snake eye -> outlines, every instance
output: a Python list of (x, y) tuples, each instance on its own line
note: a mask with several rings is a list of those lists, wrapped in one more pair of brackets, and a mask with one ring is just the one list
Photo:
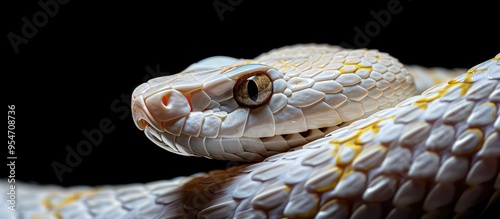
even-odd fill
[(267, 74), (261, 72), (251, 75), (239, 78), (235, 85), (233, 89), (233, 94), (236, 101), (241, 107), (255, 108), (259, 107), (264, 104), (269, 100), (272, 95), (272, 91), (273, 89), (271, 80)]

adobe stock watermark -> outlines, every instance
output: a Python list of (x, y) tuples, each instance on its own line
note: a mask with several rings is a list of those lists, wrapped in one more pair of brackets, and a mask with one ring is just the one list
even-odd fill
[(213, 6), (221, 22), (224, 20), (224, 13), (228, 11), (228, 12), (232, 12), (235, 8), (243, 2), (243, 0), (214, 0), (212, 3)]
[[(72, 146), (68, 145), (65, 147), (66, 153), (65, 157), (63, 161), (52, 161), (51, 166), (59, 182), (62, 182), (64, 174), (73, 172), (75, 168), (79, 166), (82, 162), (84, 157), (88, 156), (93, 152), (94, 148), (100, 146), (106, 135), (112, 133), (116, 128), (114, 120), (106, 117), (101, 119), (95, 128), (87, 129), (83, 129), (81, 132), (84, 138)], [(113, 100), (110, 104), (110, 110), (114, 113), (118, 115), (118, 119), (122, 121), (130, 117), (131, 113), (131, 94), (127, 93), (122, 93), (119, 97)], [(161, 72), (159, 64), (157, 64), (155, 70), (149, 66), (145, 67), (147, 74), (143, 77), (143, 82), (156, 77), (167, 75), (167, 73)]]
[(387, 4), (385, 9), (381, 9), (377, 11), (373, 10), (370, 11), (370, 15), (372, 16), (373, 20), (366, 22), (362, 28), (356, 26), (353, 28), (355, 33), (353, 40), (354, 45), (344, 42), (340, 43), (340, 46), (347, 48), (366, 48), (370, 43), (372, 39), (376, 37), (381, 33), (382, 29), (387, 27), (391, 23), (393, 16), (399, 14), (403, 11), (404, 7), (399, 0), (388, 0)]
[(21, 31), (20, 35), (13, 32), (8, 32), (7, 37), (13, 49), (15, 54), (19, 53), (19, 47), (23, 44), (28, 44), (29, 40), (33, 38), (38, 34), (39, 28), (43, 28), (47, 25), (49, 21), (49, 17), (51, 18), (55, 17), (58, 13), (61, 5), (66, 5), (71, 0), (41, 0), (37, 2), (40, 7), (40, 10), (35, 12), (30, 19), (25, 16), (21, 18), (22, 24)]

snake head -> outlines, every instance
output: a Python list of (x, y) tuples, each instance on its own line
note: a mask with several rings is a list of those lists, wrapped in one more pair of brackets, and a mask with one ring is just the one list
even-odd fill
[[(228, 159), (217, 155), (226, 154), (223, 144), (231, 144), (244, 138), (257, 139), (276, 135), (272, 112), (268, 104), (273, 95), (273, 83), (278, 80), (282, 80), (283, 74), (269, 66), (227, 57), (211, 57), (194, 64), (178, 74), (152, 79), (136, 88), (133, 93), (132, 102), (132, 110), (134, 122), (139, 129), (144, 130), (147, 136), (158, 145), (172, 152), (184, 155), (191, 155), (222, 159)], [(242, 148), (241, 144), (234, 152), (238, 152)], [(219, 151), (210, 151), (210, 149), (222, 149)], [(258, 159), (264, 158), (258, 155)]]
[(208, 58), (192, 65), (178, 74), (152, 79), (136, 88), (132, 98), (132, 112), (135, 123), (139, 129), (144, 130), (147, 137), (158, 145), (174, 153), (225, 160), (250, 161), (259, 161), (271, 155), (285, 151), (319, 138), (343, 125), (367, 115), (376, 110), (393, 106), (413, 90), (412, 78), (399, 62), (386, 54), (373, 50), (342, 50), (336, 47), (301, 46), (283, 48), (262, 55), (253, 60), (246, 60), (220, 56)]

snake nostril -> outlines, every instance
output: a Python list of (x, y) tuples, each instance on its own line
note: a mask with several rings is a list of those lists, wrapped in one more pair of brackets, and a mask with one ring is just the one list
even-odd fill
[(154, 94), (148, 97), (144, 100), (146, 107), (148, 111), (156, 121), (166, 121), (178, 118), (186, 115), (191, 112), (191, 107), (189, 103), (184, 94), (176, 90), (171, 89), (163, 91)]
[(140, 119), (139, 122), (141, 123), (142, 127), (146, 127), (149, 123), (145, 120), (144, 119)]
[(168, 100), (167, 96), (163, 96), (162, 99), (162, 104), (165, 106), (169, 105), (168, 104)]

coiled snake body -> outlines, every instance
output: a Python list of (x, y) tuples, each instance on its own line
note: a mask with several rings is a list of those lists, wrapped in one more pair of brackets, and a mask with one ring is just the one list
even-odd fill
[(152, 183), (93, 188), (83, 187), (64, 188), (23, 184), (18, 186), (18, 204), (16, 212), (5, 213), (11, 218), (419, 218), (461, 217), (476, 216), (497, 201), (500, 187), (499, 165), (500, 159), (500, 112), (500, 54), (474, 67), (451, 80), (437, 85), (416, 96), (410, 97), (428, 84), (446, 78), (432, 79), (422, 73), (426, 69), (414, 67), (406, 68), (395, 58), (375, 50), (350, 50), (328, 45), (295, 45), (274, 50), (250, 60), (225, 57), (212, 57), (193, 64), (179, 74), (152, 79), (136, 88), (133, 94), (132, 110), (135, 123), (153, 142), (169, 151), (180, 154), (227, 160), (260, 162)]

